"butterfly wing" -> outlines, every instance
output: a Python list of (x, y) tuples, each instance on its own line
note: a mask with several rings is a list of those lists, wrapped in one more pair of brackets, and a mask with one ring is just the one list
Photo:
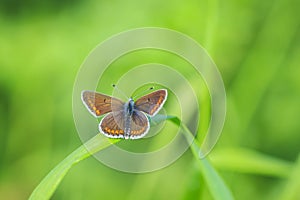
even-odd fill
[(101, 121), (99, 125), (99, 128), (100, 132), (107, 136), (107, 137), (112, 138), (138, 139), (142, 137), (146, 134), (148, 133), (150, 126), (149, 122), (145, 114), (139, 111), (134, 111), (132, 115), (133, 116), (127, 116), (130, 121), (128, 125), (130, 126), (126, 127), (125, 119), (126, 121), (125, 112), (123, 111), (119, 111), (117, 112), (113, 112), (106, 115)]
[(129, 138), (132, 139), (138, 139), (142, 137), (148, 133), (150, 126), (149, 121), (146, 115), (142, 112), (136, 110), (134, 111), (133, 112), (131, 118), (130, 127), (130, 131)]
[(111, 97), (106, 95), (91, 91), (83, 91), (82, 94), (82, 100), (84, 104), (91, 113), (92, 114), (96, 117), (100, 117), (99, 116), (112, 111), (116, 111), (123, 110), (124, 103), (120, 100), (116, 98)]
[(125, 123), (124, 118), (124, 111), (115, 111), (117, 112), (107, 114), (100, 122), (99, 127), (100, 132), (101, 132), (108, 137), (113, 138), (124, 138)]
[(161, 109), (167, 98), (167, 90), (163, 89), (161, 89), (144, 96), (138, 99), (135, 103), (135, 109), (146, 113), (152, 117), (153, 116)]

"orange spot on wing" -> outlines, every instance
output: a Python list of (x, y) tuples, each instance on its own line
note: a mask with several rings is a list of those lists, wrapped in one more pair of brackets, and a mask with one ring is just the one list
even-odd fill
[(150, 114), (153, 114), (158, 108), (163, 100), (163, 97), (161, 96), (158, 101), (156, 105), (151, 109)]

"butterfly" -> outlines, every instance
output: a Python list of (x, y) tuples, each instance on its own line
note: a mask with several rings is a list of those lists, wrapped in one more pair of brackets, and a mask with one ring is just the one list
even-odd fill
[(131, 98), (126, 102), (121, 101), (120, 99), (103, 94), (92, 91), (83, 91), (81, 95), (82, 100), (84, 104), (91, 114), (97, 118), (105, 114), (106, 114), (101, 120), (99, 124), (99, 129), (101, 133), (110, 138), (138, 139), (144, 137), (148, 132), (150, 128), (150, 124), (147, 115), (152, 117), (158, 113), (163, 106), (167, 99), (167, 94), (168, 94), (166, 89), (161, 89), (141, 97), (135, 101)]

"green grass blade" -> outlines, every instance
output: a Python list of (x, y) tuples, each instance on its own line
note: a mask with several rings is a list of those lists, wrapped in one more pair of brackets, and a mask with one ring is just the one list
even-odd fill
[[(190, 147), (197, 161), (210, 192), (214, 199), (219, 200), (230, 200), (234, 199), (232, 194), (230, 190), (226, 185), (224, 181), (218, 173), (213, 167), (207, 159), (205, 158), (200, 159), (201, 152), (200, 147), (196, 140), (194, 140)], [(185, 125), (181, 123), (180, 119), (176, 117), (169, 117), (169, 120), (181, 127), (185, 136), (188, 141), (191, 141), (194, 137), (193, 135)]]
[(281, 195), (278, 196), (281, 197), (277, 199), (291, 200), (300, 199), (300, 194), (299, 190), (300, 186), (300, 154), (297, 161), (293, 167), (293, 168), (290, 172), (289, 170), (290, 175), (288, 180), (283, 191)]
[(244, 173), (263, 175), (277, 177), (284, 178), (288, 177), (292, 168), (292, 163), (260, 153), (256, 151), (248, 149), (240, 148), (229, 148), (227, 149), (217, 150), (211, 153), (210, 156), (211, 161), (215, 166), (224, 170), (229, 170), (237, 172)]
[[(39, 199), (43, 199), (47, 200), (51, 197), (62, 180), (67, 173), (74, 165), (95, 153), (115, 143), (120, 141), (120, 139), (109, 139), (105, 137), (101, 134), (97, 134), (97, 135), (78, 148), (74, 151), (47, 174), (47, 175), (39, 184), (34, 190), (31, 195), (29, 199), (32, 200)], [(166, 120), (168, 116), (157, 115), (156, 117), (150, 119), (152, 124), (160, 123), (161, 121)]]
[(218, 173), (212, 166), (209, 161), (205, 158), (203, 159), (198, 159), (198, 162), (200, 166), (202, 169), (203, 176), (205, 179), (209, 189), (214, 199), (219, 200), (232, 200), (234, 199), (232, 194), (230, 190), (224, 181)]
[(50, 199), (53, 194), (61, 181), (70, 169), (76, 164), (84, 159), (101, 150), (117, 142), (121, 140), (117, 139), (109, 139), (98, 133), (97, 135), (78, 148), (74, 151), (47, 174), (47, 175), (39, 184), (32, 193), (29, 199), (32, 200), (44, 200)]
[[(31, 195), (29, 199), (33, 200), (38, 199), (48, 199), (52, 196), (59, 184), (67, 173), (74, 165), (93, 154), (121, 140), (119, 139), (109, 139), (100, 134), (98, 134), (73, 152), (60, 163), (52, 170), (49, 173), (40, 183), (35, 189)], [(217, 200), (229, 200), (233, 199), (230, 191), (222, 179), (216, 171), (206, 159), (200, 159), (199, 157), (200, 149), (198, 144), (194, 141), (191, 146), (192, 151), (196, 158), (207, 183), (211, 193), (213, 197)], [(181, 123), (180, 119), (176, 117), (168, 116), (157, 115), (157, 117), (153, 118), (151, 123), (158, 123), (164, 120), (169, 120), (182, 128), (187, 140), (193, 139), (193, 136), (189, 130), (185, 125)]]

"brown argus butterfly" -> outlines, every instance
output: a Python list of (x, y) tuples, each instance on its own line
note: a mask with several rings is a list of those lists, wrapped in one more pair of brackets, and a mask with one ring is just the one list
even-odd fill
[(160, 89), (144, 96), (143, 96), (135, 101), (131, 98), (126, 102), (124, 102), (116, 98), (99, 93), (91, 91), (82, 91), (82, 100), (84, 104), (90, 112), (90, 113), (96, 117), (100, 117), (101, 115), (106, 114), (100, 122), (99, 127), (100, 132), (110, 138), (139, 139), (146, 135), (149, 131), (150, 125), (147, 115), (151, 117), (157, 114), (164, 104), (167, 98), (167, 89)]

